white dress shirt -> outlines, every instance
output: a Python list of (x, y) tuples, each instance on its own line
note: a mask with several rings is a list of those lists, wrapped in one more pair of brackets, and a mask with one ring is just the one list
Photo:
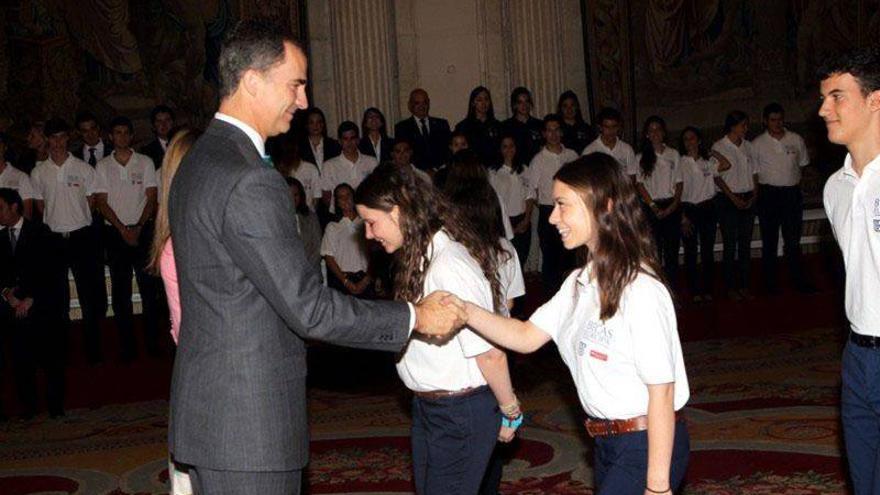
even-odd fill
[(312, 143), (311, 139), (308, 139), (308, 142), (312, 150), (315, 160), (315, 164), (319, 169), (323, 171), (324, 157), (324, 138), (322, 137), (316, 145)]
[(829, 177), (824, 189), (824, 206), (835, 237), (841, 249), (845, 265), (846, 278), (845, 285), (845, 309), (852, 331), (858, 334), (880, 337), (880, 268), (880, 155), (876, 156), (864, 169), (860, 178), (853, 169), (851, 156), (847, 155), (843, 167)]
[[(487, 383), (476, 362), (476, 357), (492, 349), (492, 345), (466, 326), (449, 340), (439, 344), (417, 338), (412, 338), (397, 365), (397, 371), (402, 381), (412, 391), (433, 391), (437, 390), (454, 391), (481, 386)], [(422, 294), (426, 295), (437, 290), (446, 290), (454, 293), (462, 299), (473, 303), (489, 311), (493, 310), (492, 290), (479, 265), (470, 255), (465, 247), (448, 236), (444, 231), (440, 230), (434, 235), (426, 257), (428, 262)]]
[(528, 168), (523, 174), (529, 191), (527, 198), (536, 198), (539, 205), (549, 206), (553, 205), (553, 177), (563, 165), (577, 159), (577, 154), (573, 151), (563, 147), (561, 152), (557, 154), (543, 147), (532, 159)]
[(712, 149), (725, 157), (730, 162), (731, 168), (718, 174), (724, 181), (733, 193), (741, 193), (752, 192), (755, 188), (753, 177), (757, 171), (752, 144), (744, 138), (739, 146), (735, 145), (726, 135), (713, 144)]
[(102, 139), (99, 138), (99, 141), (93, 147), (87, 144), (83, 144), (83, 161), (88, 163), (91, 155), (90, 150), (94, 149), (96, 161), (99, 161), (105, 157), (105, 145)]
[(600, 152), (614, 157), (622, 167), (625, 173), (631, 176), (637, 173), (638, 166), (633, 149), (629, 144), (619, 139), (615, 142), (614, 148), (610, 148), (604, 144), (600, 138), (596, 138), (593, 142), (586, 146), (580, 155), (586, 155), (595, 152)]
[(617, 313), (608, 320), (601, 320), (598, 284), (595, 279), (590, 280), (589, 268), (571, 273), (554, 296), (531, 316), (529, 321), (552, 338), (572, 375), (582, 407), (590, 417), (606, 419), (626, 419), (646, 415), (648, 411), (648, 385), (674, 383), (674, 410), (680, 410), (689, 399), (689, 388), (672, 300), (666, 286), (648, 274), (640, 273), (624, 288)]
[(796, 186), (800, 184), (801, 176), (801, 168), (809, 165), (809, 156), (803, 139), (796, 133), (786, 130), (781, 139), (776, 139), (766, 131), (752, 141), (759, 181), (760, 184), (782, 187)]
[(514, 172), (513, 168), (507, 165), (502, 165), (499, 169), (491, 171), (489, 177), (489, 181), (500, 197), (508, 215), (514, 217), (523, 214), (525, 210), (526, 201), (529, 197), (529, 189), (524, 176), (527, 169), (524, 169), (522, 173), (518, 173)]
[(30, 178), (27, 174), (16, 168), (7, 162), (2, 172), (0, 172), (0, 188), (9, 188), (17, 191), (23, 200), (35, 199), (35, 193)]
[[(681, 173), (680, 160), (680, 154), (673, 148), (666, 145), (662, 153), (657, 154), (657, 157), (652, 174), (646, 177), (643, 173), (639, 165), (636, 176), (637, 182), (644, 186), (653, 201), (673, 198), (675, 194), (675, 186), (683, 181)], [(641, 163), (641, 153), (635, 157), (637, 163)]]
[[(117, 158), (117, 154), (115, 150), (111, 155), (99, 161), (96, 167), (97, 177), (96, 193), (107, 193), (107, 204), (113, 210), (120, 221), (125, 225), (132, 225), (137, 224), (147, 203), (147, 190), (158, 186), (155, 168), (152, 160), (147, 156), (133, 151), (127, 165), (122, 165)], [(110, 221), (105, 221), (108, 226)]]
[(57, 233), (68, 233), (90, 225), (92, 221), (92, 215), (88, 200), (96, 191), (97, 179), (95, 169), (69, 153), (63, 164), (59, 166), (50, 158), (37, 164), (31, 175), (31, 180), (34, 187), (35, 199), (43, 200), (45, 205), (43, 218), (50, 230)]

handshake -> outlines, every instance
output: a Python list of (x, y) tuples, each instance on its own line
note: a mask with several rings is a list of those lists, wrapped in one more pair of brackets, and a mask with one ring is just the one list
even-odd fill
[(450, 336), (467, 323), (468, 315), (465, 302), (454, 295), (445, 291), (436, 291), (423, 298), (414, 305), (416, 316), (414, 331), (429, 337), (441, 338)]

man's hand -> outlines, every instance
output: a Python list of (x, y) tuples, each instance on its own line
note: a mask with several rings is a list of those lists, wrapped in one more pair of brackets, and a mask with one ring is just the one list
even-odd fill
[(449, 293), (442, 291), (435, 291), (415, 304), (416, 322), (414, 330), (427, 336), (442, 337), (449, 335), (464, 325), (467, 320), (467, 313), (464, 304), (456, 298), (447, 298)]

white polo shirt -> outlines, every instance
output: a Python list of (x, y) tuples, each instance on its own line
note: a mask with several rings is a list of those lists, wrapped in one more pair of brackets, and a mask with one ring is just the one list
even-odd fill
[(601, 321), (598, 286), (595, 280), (590, 280), (588, 268), (570, 274), (554, 297), (535, 312), (529, 321), (551, 337), (572, 374), (582, 406), (589, 416), (604, 419), (627, 419), (648, 414), (648, 385), (674, 382), (674, 410), (681, 410), (689, 398), (689, 388), (672, 300), (665, 286), (649, 275), (641, 272), (623, 291), (617, 313), (607, 321)]
[(847, 155), (843, 167), (829, 177), (824, 189), (824, 206), (835, 237), (840, 245), (846, 269), (845, 300), (846, 313), (853, 332), (863, 335), (880, 337), (880, 264), (880, 154), (864, 168), (861, 178), (853, 171), (851, 155)]
[(753, 175), (757, 173), (757, 168), (754, 156), (754, 151), (751, 143), (744, 138), (739, 146), (736, 145), (726, 136), (713, 143), (712, 149), (727, 158), (731, 165), (730, 169), (718, 174), (724, 181), (733, 193), (742, 193), (754, 191), (754, 186)]
[(716, 186), (714, 182), (714, 178), (718, 173), (718, 163), (717, 159), (710, 156), (708, 160), (701, 157), (696, 159), (686, 155), (681, 157), (680, 164), (681, 175), (683, 184), (682, 193), (682, 202), (694, 204), (698, 204), (713, 198), (716, 193)]
[[(524, 280), (517, 252), (512, 243), (508, 239), (500, 238), (502, 248), (511, 255), (499, 265), (499, 269), (498, 276), (503, 296), (505, 302), (516, 298), (522, 296), (526, 293)], [(506, 304), (505, 306), (504, 316), (509, 316), (509, 311), (506, 311)]]
[[(118, 152), (114, 151), (109, 156), (99, 161), (96, 167), (98, 185), (95, 192), (107, 194), (107, 203), (124, 225), (134, 225), (139, 221), (147, 202), (146, 190), (150, 188), (157, 188), (158, 184), (154, 165), (152, 159), (145, 155), (133, 151), (127, 164), (123, 166), (116, 158)], [(108, 221), (104, 222), (109, 225)]]
[(501, 199), (501, 202), (509, 216), (517, 216), (524, 213), (526, 200), (530, 198), (530, 192), (525, 180), (524, 175), (528, 169), (524, 169), (521, 174), (515, 173), (511, 167), (507, 165), (502, 165), (499, 169), (491, 171), (489, 175), (489, 181)]
[(533, 157), (528, 168), (523, 175), (529, 192), (527, 198), (537, 198), (538, 205), (553, 206), (552, 188), (553, 184), (553, 177), (562, 166), (577, 159), (577, 154), (573, 151), (563, 147), (559, 154), (549, 151), (545, 146)]
[(331, 192), (331, 206), (330, 211), (335, 211), (334, 204), (332, 200), (332, 193), (336, 186), (345, 183), (356, 189), (363, 180), (375, 169), (378, 164), (375, 158), (369, 156), (359, 152), (356, 162), (349, 161), (343, 154), (326, 161), (321, 168), (321, 172), (322, 190)]
[(53, 233), (65, 233), (74, 231), (92, 224), (92, 215), (87, 199), (96, 192), (97, 180), (95, 169), (68, 153), (67, 159), (60, 167), (50, 158), (37, 164), (30, 176), (35, 193), (35, 199), (45, 200), (44, 221)]
[(621, 165), (625, 174), (632, 176), (637, 174), (638, 164), (632, 147), (627, 143), (620, 139), (617, 140), (613, 148), (609, 148), (602, 142), (601, 138), (596, 138), (593, 142), (586, 146), (580, 155), (586, 155), (595, 152), (600, 152), (614, 157)]
[[(657, 158), (652, 174), (648, 177), (644, 176), (639, 164), (636, 176), (637, 182), (643, 184), (653, 201), (673, 198), (675, 194), (675, 186), (683, 181), (679, 164), (680, 158), (678, 151), (666, 145), (662, 153), (657, 154)], [(641, 158), (641, 154), (636, 156), (636, 163), (640, 163)]]
[(800, 184), (801, 176), (801, 168), (809, 165), (809, 157), (805, 143), (801, 136), (793, 132), (786, 130), (781, 139), (776, 139), (766, 132), (755, 138), (752, 142), (760, 184), (782, 187), (796, 186)]
[(343, 217), (340, 221), (328, 223), (322, 240), (320, 252), (322, 256), (332, 256), (341, 270), (349, 273), (353, 272), (366, 271), (368, 267), (368, 257), (365, 243), (364, 230), (364, 223), (361, 218), (351, 219)]
[(300, 161), (299, 167), (290, 171), (289, 176), (295, 178), (301, 182), (303, 186), (305, 195), (304, 199), (309, 207), (313, 209), (315, 200), (322, 197), (322, 184), (320, 175), (316, 166), (310, 162), (304, 161)]
[[(421, 391), (448, 390), (455, 391), (487, 384), (476, 362), (476, 357), (492, 349), (492, 345), (466, 326), (451, 339), (440, 345), (425, 340), (414, 334), (397, 365), (397, 371), (402, 381), (410, 390)], [(473, 303), (489, 311), (493, 311), (493, 299), (490, 284), (483, 275), (482, 270), (463, 245), (450, 238), (444, 231), (440, 230), (433, 237), (427, 257), (429, 261), (422, 293), (426, 295), (437, 290), (446, 290), (454, 293), (462, 299)]]
[(23, 200), (34, 199), (35, 193), (30, 179), (28, 175), (7, 162), (2, 172), (0, 172), (0, 188), (9, 188), (17, 191)]

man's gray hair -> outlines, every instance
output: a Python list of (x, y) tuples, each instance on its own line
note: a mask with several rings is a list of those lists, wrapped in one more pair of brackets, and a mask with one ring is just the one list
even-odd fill
[(221, 99), (232, 95), (236, 90), (245, 71), (250, 70), (264, 72), (284, 59), (284, 42), (290, 42), (302, 51), (302, 46), (286, 31), (276, 24), (263, 20), (248, 20), (239, 22), (227, 35), (222, 46), (218, 64), (220, 83), (219, 93)]

